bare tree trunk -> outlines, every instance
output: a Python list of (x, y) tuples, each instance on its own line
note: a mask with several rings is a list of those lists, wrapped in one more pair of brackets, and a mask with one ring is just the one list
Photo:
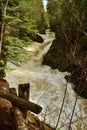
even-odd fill
[(6, 17), (5, 19), (6, 15), (6, 12), (9, 0), (7, 0), (5, 6), (4, 10), (2, 16), (3, 14), (2, 18), (3, 16), (2, 23), (1, 30), (0, 43), (0, 56), (1, 58), (1, 53), (3, 41), (4, 32), (5, 30), (4, 31), (5, 27), (5, 21)]

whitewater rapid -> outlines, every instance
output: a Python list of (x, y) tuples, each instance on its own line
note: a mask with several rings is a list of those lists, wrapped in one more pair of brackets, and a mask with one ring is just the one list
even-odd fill
[[(41, 105), (43, 109), (41, 113), (38, 115), (41, 120), (44, 120), (52, 126), (55, 127), (59, 119), (58, 127), (57, 125), (57, 130), (69, 130), (69, 125), (73, 110), (76, 98), (78, 98), (77, 101), (73, 115), (72, 122), (71, 120), (72, 126), (71, 124), (72, 130), (87, 130), (87, 117), (86, 119), (87, 113), (87, 103), (86, 99), (82, 99), (81, 97), (77, 97), (76, 93), (74, 92), (72, 88), (72, 84), (67, 82), (65, 78), (64, 78), (67, 74), (68, 76), (68, 72), (61, 72), (57, 70), (59, 69), (52, 70), (49, 66), (45, 65), (42, 65), (41, 63), (43, 59), (43, 55), (48, 51), (52, 43), (53, 39), (55, 39), (55, 34), (52, 32), (49, 31), (49, 29), (46, 33), (46, 35), (41, 35), (44, 40), (44, 41), (42, 44), (35, 42), (31, 45), (26, 48), (25, 46), (25, 49), (30, 52), (30, 51), (34, 53), (34, 59), (31, 60), (26, 63), (21, 65), (22, 66), (16, 66), (11, 63), (9, 63), (6, 65), (12, 69), (12, 70), (7, 72), (7, 74), (6, 78), (8, 81), (10, 85), (10, 87), (14, 87), (17, 89), (18, 84), (23, 83), (30, 83), (30, 100)], [(62, 112), (60, 112), (61, 110), (61, 105), (62, 107)], [(63, 101), (63, 99), (64, 100), (64, 104)], [(59, 117), (60, 114), (60, 119)]]

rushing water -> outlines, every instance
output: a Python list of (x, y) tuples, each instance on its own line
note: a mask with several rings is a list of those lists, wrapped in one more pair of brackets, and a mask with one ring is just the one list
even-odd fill
[[(8, 66), (13, 69), (7, 73), (7, 77), (6, 78), (8, 81), (10, 85), (10, 87), (14, 87), (17, 88), (18, 84), (23, 83), (30, 83), (31, 88), (30, 95), (30, 100), (41, 105), (43, 108), (42, 112), (38, 115), (42, 120), (44, 120), (52, 126), (55, 127), (58, 121), (58, 126), (56, 127), (60, 129), (61, 130), (87, 130), (87, 100), (81, 98), (76, 95), (72, 88), (72, 84), (67, 82), (64, 77), (69, 74), (67, 72), (61, 73), (63, 72), (60, 72), (56, 69), (54, 70), (50, 68), (51, 67), (45, 65), (41, 65), (41, 63), (43, 59), (43, 55), (47, 52), (50, 47), (52, 43), (52, 41), (55, 37), (55, 34), (52, 32), (50, 32), (49, 29), (46, 33), (46, 35), (40, 35), (43, 37), (44, 41), (42, 44), (40, 44), (36, 42), (34, 43), (30, 46), (24, 49), (34, 54), (34, 59), (18, 67), (10, 63), (8, 63)], [(72, 129), (69, 129), (70, 119), (71, 121), (72, 123)], [(71, 120), (71, 119), (71, 115), (73, 119)], [(76, 105), (75, 105), (75, 101), (76, 101)], [(75, 110), (74, 108), (74, 104), (75, 106)], [(73, 112), (73, 117), (72, 115)]]

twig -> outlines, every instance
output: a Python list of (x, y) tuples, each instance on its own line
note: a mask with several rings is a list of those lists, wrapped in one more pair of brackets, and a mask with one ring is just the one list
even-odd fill
[(49, 105), (46, 106), (46, 107), (46, 108), (44, 116), (44, 122), (46, 119), (47, 112)]
[(63, 99), (60, 111), (57, 122), (55, 128), (56, 129), (59, 123), (59, 122), (63, 108), (66, 95), (67, 89), (67, 84), (66, 86)]
[(73, 108), (72, 113), (70, 120), (69, 126), (69, 130), (71, 130), (71, 125), (74, 113), (77, 101), (78, 97), (78, 96), (77, 94), (75, 101)]
[[(69, 124), (70, 124), (70, 122), (66, 122), (68, 123), (64, 124), (57, 129), (60, 129)], [(86, 115), (85, 117), (82, 117), (78, 119), (80, 120), (86, 119), (87, 117)], [(71, 122), (71, 124), (73, 124), (77, 122), (78, 120), (77, 118), (77, 120)]]

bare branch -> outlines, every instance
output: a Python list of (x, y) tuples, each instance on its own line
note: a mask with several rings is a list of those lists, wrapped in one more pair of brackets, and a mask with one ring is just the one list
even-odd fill
[(67, 89), (67, 84), (66, 86), (63, 99), (60, 111), (58, 118), (57, 123), (55, 127), (55, 129), (56, 129), (59, 123), (59, 122), (63, 108), (66, 95)]
[(72, 113), (70, 120), (69, 126), (69, 130), (71, 130), (71, 125), (73, 117), (75, 110), (76, 104), (78, 99), (78, 95), (77, 94), (75, 101), (73, 108)]

